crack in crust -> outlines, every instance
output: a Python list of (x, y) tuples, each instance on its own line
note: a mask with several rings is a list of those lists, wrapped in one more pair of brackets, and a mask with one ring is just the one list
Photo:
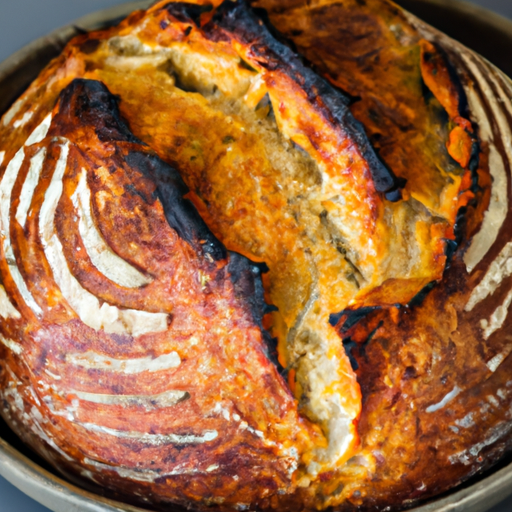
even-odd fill
[[(478, 131), (468, 118), (463, 93), (450, 62), (456, 57), (437, 42), (423, 40), (400, 12), (380, 0), (342, 1), (261, 0), (272, 23), (286, 36), (287, 42), (242, 2), (226, 2), (216, 7), (164, 1), (131, 16), (118, 27), (76, 38), (26, 93), (0, 127), (0, 167), (14, 183), (2, 215), (11, 232), (13, 255), (0, 263), (4, 289), (1, 346), (8, 371), (1, 372), (5, 417), (50, 461), (116, 490), (152, 495), (158, 508), (171, 501), (204, 509), (213, 504), (221, 510), (249, 507), (295, 511), (337, 506), (339, 510), (369, 509), (430, 495), (478, 470), (506, 447), (501, 438), (510, 419), (507, 377), (510, 350), (495, 335), (510, 326), (505, 272), (495, 296), (475, 304), (476, 323), (463, 312), (473, 281), (468, 282), (457, 245), (466, 233), (475, 233), (488, 202), (490, 182), (485, 170), (487, 146), (478, 147)], [(106, 312), (136, 310), (165, 316), (162, 333), (110, 332), (86, 327), (56, 287), (37, 230), (39, 210), (64, 144), (70, 144), (62, 195), (55, 204), (55, 233), (70, 273)], [(132, 289), (109, 280), (87, 255), (73, 201), (79, 179), (85, 175), (91, 194), (89, 213), (107, 247), (148, 279)], [(15, 267), (41, 311), (39, 319), (30, 313), (9, 272)], [(487, 436), (482, 442), (470, 428), (473, 416), (480, 418)], [(48, 138), (41, 140), (42, 131), (60, 94)], [(16, 152), (39, 122), (41, 127), (14, 161)], [(32, 174), (39, 174), (37, 187), (23, 186)], [(375, 79), (388, 65), (391, 70), (379, 84)], [(366, 400), (362, 416), (359, 382)], [(20, 194), (34, 196), (21, 206)], [(462, 384), (457, 375), (469, 375), (470, 382)], [(497, 309), (489, 316), (484, 301)]]

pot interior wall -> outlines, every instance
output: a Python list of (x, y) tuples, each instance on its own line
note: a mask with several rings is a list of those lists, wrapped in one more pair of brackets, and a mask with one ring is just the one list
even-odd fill
[(480, 54), (499, 68), (508, 76), (512, 78), (512, 22), (506, 19), (477, 7), (454, 0), (393, 0), (398, 4), (421, 19)]

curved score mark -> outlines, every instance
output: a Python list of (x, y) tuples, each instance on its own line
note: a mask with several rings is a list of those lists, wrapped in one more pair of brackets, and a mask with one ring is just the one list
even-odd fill
[(29, 170), (20, 194), (20, 200), (16, 214), (16, 219), (21, 226), (25, 228), (26, 219), (33, 197), (34, 192), (40, 179), (44, 161), (46, 157), (46, 148), (42, 148), (32, 157)]
[(151, 410), (171, 407), (189, 398), (190, 394), (186, 391), (172, 390), (153, 395), (123, 395), (101, 394), (79, 391), (70, 389), (69, 393), (77, 396), (80, 400), (96, 404), (120, 406), (124, 408), (137, 407), (144, 407), (147, 411)]
[[(24, 147), (32, 145), (40, 142), (45, 138), (51, 123), (52, 115), (48, 114), (41, 124), (37, 126), (28, 138), (22, 148), (20, 148), (12, 160), (8, 164), (0, 183), (0, 232), (3, 236), (3, 244), (4, 254), (12, 277), (24, 301), (35, 314), (40, 315), (42, 311), (30, 292), (17, 265), (11, 243), (10, 236), (10, 211), (12, 191), (25, 157)], [(1, 156), (2, 162), (6, 152), (2, 151)]]
[(148, 278), (127, 262), (112, 251), (103, 238), (95, 224), (91, 207), (91, 193), (87, 183), (87, 171), (82, 169), (77, 187), (72, 197), (73, 203), (78, 213), (79, 221), (79, 231), (86, 250), (94, 266), (108, 279), (121, 286), (129, 288), (138, 288), (153, 281)]
[(88, 423), (77, 423), (88, 431), (101, 434), (105, 434), (122, 439), (127, 439), (137, 441), (141, 443), (155, 446), (159, 446), (169, 444), (200, 444), (212, 441), (218, 437), (218, 432), (215, 430), (207, 430), (202, 435), (186, 434), (181, 435), (172, 433), (166, 434), (153, 434), (119, 430)]
[(16, 116), (23, 106), (28, 98), (28, 96), (23, 96), (14, 102), (8, 111), (4, 114), (3, 119), (3, 126), (7, 126), (11, 123), (12, 119)]
[(63, 178), (66, 170), (70, 143), (67, 139), (61, 146), (61, 152), (49, 186), (46, 192), (40, 213), (40, 223), (39, 228), (45, 254), (53, 273), (55, 281), (59, 287), (63, 296), (77, 314), (83, 323), (96, 330), (102, 329), (108, 333), (126, 334), (137, 337), (144, 334), (167, 331), (168, 326), (168, 313), (152, 313), (129, 309), (123, 310), (105, 303), (100, 306), (99, 299), (83, 288), (70, 271), (63, 250), (62, 245), (56, 233), (54, 219), (58, 203), (63, 191)]
[(13, 352), (18, 355), (22, 355), (23, 349), (22, 345), (12, 340), (13, 339), (6, 338), (0, 334), (0, 342), (5, 346), (11, 350)]
[(20, 319), (21, 315), (18, 310), (14, 307), (10, 301), (6, 291), (4, 287), (0, 284), (0, 316), (5, 319), (11, 318), (14, 319)]
[(117, 359), (90, 351), (79, 354), (66, 354), (66, 363), (81, 367), (88, 369), (102, 370), (127, 374), (138, 374), (146, 371), (151, 372), (163, 371), (176, 368), (182, 363), (178, 352), (171, 352), (155, 358), (148, 357), (127, 359)]
[[(103, 471), (111, 471), (117, 473), (121, 478), (136, 481), (153, 483), (156, 479), (160, 479), (171, 476), (180, 475), (190, 475), (200, 473), (209, 472), (213, 471), (208, 467), (205, 471), (195, 467), (183, 468), (180, 466), (176, 469), (164, 473), (141, 468), (137, 469), (128, 468), (124, 466), (115, 466), (103, 463), (87, 458), (85, 458), (83, 462), (88, 465)], [(213, 468), (218, 470), (218, 467)]]
[(465, 311), (470, 312), (479, 303), (495, 292), (501, 285), (503, 281), (512, 275), (512, 242), (508, 242), (503, 248), (496, 259), (492, 262), (483, 278), (473, 290), (465, 307)]
[[(483, 99), (477, 97), (476, 92), (468, 86), (466, 93), (471, 111), (476, 113), (476, 118), (480, 128), (480, 138), (485, 142), (489, 143), (489, 168), (492, 178), (491, 199), (489, 207), (485, 213), (480, 231), (474, 237), (463, 258), (469, 274), (485, 256), (496, 241), (500, 230), (506, 218), (509, 207), (507, 194), (508, 182), (504, 159), (493, 145), (494, 136), (510, 135), (511, 129), (500, 107), (490, 99), (489, 106), (497, 123), (499, 134), (494, 134), (487, 115), (481, 104)], [(488, 82), (471, 58), (462, 54), (466, 64), (486, 98), (493, 98), (494, 94)], [(510, 166), (512, 166), (512, 150), (505, 144), (506, 155)]]
[(10, 273), (23, 299), (27, 305), (34, 313), (40, 315), (42, 311), (30, 292), (17, 265), (10, 238), (10, 211), (12, 191), (20, 169), (26, 156), (23, 146), (9, 163), (2, 178), (0, 185), (0, 231), (3, 237), (3, 249)]
[(25, 146), (29, 146), (41, 142), (46, 136), (52, 121), (52, 115), (50, 112), (45, 118), (41, 123), (41, 124), (37, 126), (28, 138), (26, 142), (25, 141)]
[(483, 335), (486, 340), (490, 337), (493, 333), (502, 328), (506, 320), (510, 306), (512, 303), (512, 290), (510, 290), (506, 297), (501, 305), (497, 307), (490, 317), (489, 320), (483, 319), (480, 321), (480, 325), (483, 330)]

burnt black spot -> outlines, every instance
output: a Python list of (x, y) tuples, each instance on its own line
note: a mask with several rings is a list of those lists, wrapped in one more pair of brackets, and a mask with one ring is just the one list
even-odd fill
[(385, 193), (385, 197), (388, 201), (392, 202), (396, 202), (402, 199), (402, 195), (401, 191), (405, 186), (407, 182), (406, 178), (398, 177), (396, 178), (397, 188), (391, 190)]
[(338, 313), (330, 314), (329, 317), (329, 321), (330, 325), (334, 327), (337, 325), (344, 313), (342, 312)]
[(401, 200), (402, 198), (402, 194), (400, 189), (396, 189), (385, 193), (385, 197), (388, 201), (393, 202), (397, 202)]
[(215, 237), (197, 211), (191, 201), (182, 197), (189, 191), (177, 170), (172, 167), (156, 156), (142, 151), (133, 150), (125, 158), (126, 163), (131, 167), (136, 169), (154, 182), (157, 188), (157, 195), (162, 204), (169, 225), (177, 232), (179, 236), (190, 244), (198, 252), (209, 256), (214, 260), (218, 261), (226, 258), (226, 250), (221, 242)]
[[(284, 39), (271, 25), (266, 15), (258, 12), (264, 19), (258, 18), (245, 2), (240, 0), (236, 2), (227, 1), (221, 4), (210, 21), (202, 28), (205, 36), (216, 41), (226, 37), (224, 31), (231, 34), (243, 44), (251, 47), (251, 53), (259, 59), (260, 64), (270, 70), (284, 70), (301, 86), (308, 96), (309, 101), (318, 103), (321, 99), (323, 113), (333, 124), (342, 125), (347, 134), (358, 146), (369, 166), (376, 190), (381, 193), (389, 193), (397, 190), (404, 184), (384, 164), (373, 149), (361, 123), (354, 118), (348, 107), (351, 102), (350, 98), (303, 64), (301, 58), (286, 44), (280, 40)], [(391, 200), (399, 200), (398, 194), (389, 194)]]
[(101, 41), (98, 39), (88, 39), (87, 41), (80, 46), (80, 51), (85, 54), (91, 54), (95, 52), (99, 46)]
[(335, 327), (339, 322), (343, 316), (346, 316), (346, 320), (341, 327), (341, 332), (345, 332), (351, 328), (364, 318), (369, 314), (377, 309), (377, 307), (365, 307), (354, 310), (344, 310), (340, 312), (335, 314), (331, 314), (329, 318), (329, 323)]
[(247, 304), (253, 319), (260, 329), (267, 348), (267, 356), (272, 363), (280, 370), (277, 354), (277, 340), (271, 336), (269, 332), (264, 329), (262, 323), (263, 316), (270, 312), (278, 309), (274, 306), (266, 303), (264, 297), (264, 291), (261, 276), (263, 267), (263, 272), (268, 271), (268, 267), (264, 264), (256, 264), (244, 256), (230, 251), (227, 269), (234, 287), (235, 295), (243, 304)]
[(349, 359), (353, 370), (355, 371), (359, 369), (359, 365), (355, 356), (354, 351), (358, 348), (358, 344), (350, 338), (342, 339), (343, 346), (346, 354)]
[(61, 123), (59, 123), (61, 135), (65, 135), (66, 129), (73, 130), (76, 125), (88, 125), (93, 126), (100, 141), (105, 142), (130, 142), (145, 145), (133, 135), (128, 126), (121, 116), (118, 105), (118, 100), (107, 88), (103, 83), (93, 80), (75, 79), (61, 92), (59, 100), (60, 104), (58, 117), (59, 116)]
[(447, 260), (447, 264), (446, 268), (448, 268), (451, 261), (453, 257), (456, 252), (458, 245), (456, 241), (452, 240), (445, 240), (445, 252), (444, 250)]
[(481, 150), (479, 141), (475, 140), (473, 142), (469, 165), (468, 166), (469, 170), (473, 173), (473, 177), (477, 176), (476, 182), (473, 187), (474, 189), (478, 179), (477, 171), (480, 163), (480, 156)]
[[(446, 240), (447, 246), (445, 252), (447, 259), (447, 263), (446, 268), (449, 268), (452, 259), (457, 249), (463, 241), (464, 236), (467, 231), (467, 217), (468, 207), (464, 206), (459, 209), (457, 213), (454, 229), (455, 240)], [(468, 206), (472, 204), (471, 201)]]
[(255, 267), (259, 270), (260, 274), (264, 274), (268, 273), (270, 269), (269, 269), (268, 265), (264, 262), (252, 262), (251, 260), (251, 265)]
[(421, 304), (425, 299), (429, 292), (433, 289), (437, 282), (433, 281), (432, 282), (428, 284), (409, 302), (408, 307), (412, 308), (421, 305)]
[(165, 8), (169, 13), (172, 16), (177, 20), (184, 23), (191, 21), (197, 26), (199, 26), (201, 14), (211, 11), (212, 7), (211, 5), (200, 5), (183, 2), (179, 2), (173, 3), (172, 2), (165, 6)]
[(254, 321), (261, 326), (262, 316), (268, 312), (278, 310), (275, 306), (265, 303), (263, 285), (261, 279), (261, 274), (269, 269), (265, 264), (258, 264), (253, 262), (244, 256), (238, 253), (230, 251), (229, 263), (227, 269), (234, 287), (236, 297), (243, 300), (249, 304)]
[(403, 380), (408, 380), (417, 378), (417, 372), (414, 366), (407, 366), (405, 370), (403, 376)]
[(432, 59), (435, 56), (430, 52), (424, 52), (423, 57), (424, 61), (427, 63), (429, 63)]

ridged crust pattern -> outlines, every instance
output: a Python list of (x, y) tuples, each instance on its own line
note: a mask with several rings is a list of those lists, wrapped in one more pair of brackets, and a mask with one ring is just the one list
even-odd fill
[(506, 143), (512, 121), (510, 82), (481, 58), (383, 0), (351, 1), (260, 0), (252, 6), (227, 1), (218, 6), (160, 1), (146, 12), (135, 12), (115, 28), (76, 37), (0, 120), (0, 316), (0, 371), (3, 417), (21, 437), (63, 473), (126, 494), (126, 500), (167, 510), (171, 504), (200, 509), (237, 510), (309, 510), (334, 506), (339, 511), (397, 509), (444, 491), (494, 463), (509, 447), (511, 423), (508, 338), (512, 249), (505, 229), (510, 212), (509, 176), (512, 157)]

